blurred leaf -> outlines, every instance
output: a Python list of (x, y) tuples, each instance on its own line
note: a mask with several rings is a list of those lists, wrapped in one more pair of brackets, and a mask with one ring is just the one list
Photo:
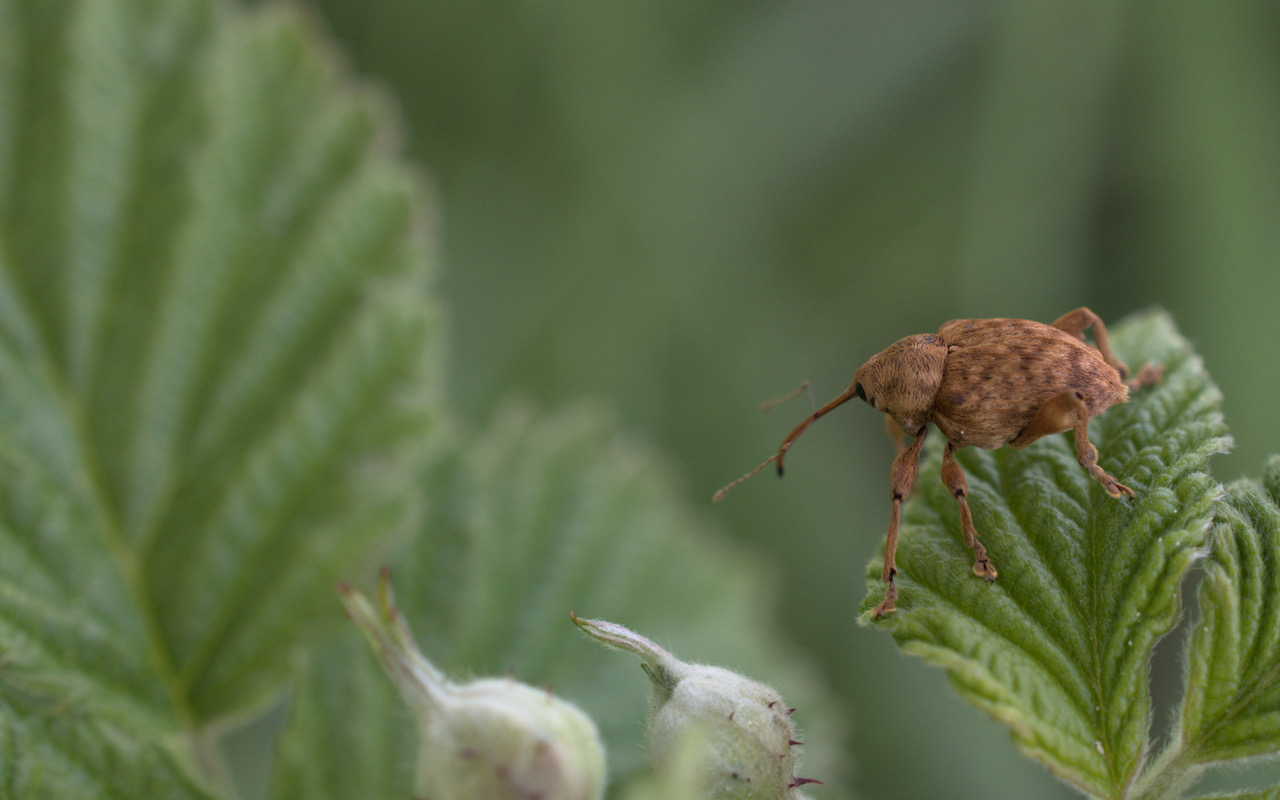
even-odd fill
[(97, 800), (104, 797), (137, 798), (210, 798), (214, 796), (193, 777), (182, 755), (153, 736), (141, 735), (114, 724), (103, 715), (90, 715), (71, 704), (27, 694), (10, 684), (0, 684), (0, 795), (9, 798), (64, 800)]
[[(427, 293), (420, 191), (376, 141), (382, 123), (371, 99), (343, 85), (311, 29), (278, 8), (247, 15), (204, 0), (68, 0), (28, 3), (0, 0), (0, 485), (0, 783), (7, 796), (199, 796), (176, 741), (207, 742), (204, 724), (264, 700), (287, 676), (288, 652), (331, 618), (314, 612), (341, 568), (400, 526), (411, 509), (403, 484), (437, 422), (437, 321)], [(207, 775), (218, 777), (216, 755), (201, 750)]]
[[(1213, 502), (1220, 489), (1204, 470), (1209, 456), (1227, 447), (1217, 392), (1194, 353), (1162, 313), (1148, 313), (1114, 327), (1112, 339), (1118, 353), (1136, 367), (1151, 359), (1167, 366), (1163, 383), (1136, 391), (1128, 404), (1114, 407), (1093, 423), (1102, 465), (1138, 492), (1128, 504), (1109, 497), (1077, 462), (1070, 436), (1051, 437), (1023, 450), (961, 451), (959, 459), (967, 474), (975, 525), (1001, 574), (990, 586), (970, 574), (971, 557), (961, 538), (955, 501), (938, 481), (922, 480), (905, 510), (898, 562), (903, 609), (886, 623), (904, 650), (946, 668), (954, 688), (965, 698), (1010, 727), (1017, 746), (1071, 784), (1094, 796), (1119, 797), (1134, 778), (1146, 754), (1151, 707), (1147, 681), (1151, 647), (1177, 620), (1180, 581), (1194, 559), (1202, 554)], [(867, 611), (883, 594), (878, 559), (868, 566)], [(934, 448), (923, 475), (938, 467), (940, 448)]]
[(705, 800), (705, 791), (699, 787), (699, 763), (706, 758), (709, 744), (697, 729), (692, 729), (673, 749), (672, 755), (659, 767), (654, 769), (632, 781), (621, 795), (622, 800)]
[[(614, 432), (613, 425), (592, 409), (580, 406), (540, 420), (521, 407), (508, 406), (487, 432), (431, 471), (424, 485), (432, 504), (422, 531), (391, 564), (398, 601), (425, 654), (453, 678), (511, 672), (522, 682), (549, 686), (587, 711), (600, 727), (607, 748), (612, 786), (641, 766), (648, 682), (635, 664), (585, 642), (569, 619), (569, 611), (612, 616), (660, 632), (658, 638), (706, 660), (723, 662), (770, 680), (798, 709), (794, 720), (806, 728), (806, 772), (832, 783), (839, 779), (840, 728), (820, 678), (794, 665), (804, 662), (769, 630), (771, 589), (778, 579), (750, 565), (690, 514), (664, 473), (668, 466)], [(310, 661), (283, 744), (274, 798), (404, 797), (409, 790), (415, 740), (409, 720), (377, 666), (348, 641), (357, 639), (354, 632)]]
[[(299, 662), (291, 699), (288, 726), (277, 741), (269, 797), (306, 799), (355, 798), (402, 800), (412, 797), (418, 738), (409, 710), (360, 635), (339, 636), (319, 648), (312, 648)], [(335, 598), (334, 615), (340, 613)]]

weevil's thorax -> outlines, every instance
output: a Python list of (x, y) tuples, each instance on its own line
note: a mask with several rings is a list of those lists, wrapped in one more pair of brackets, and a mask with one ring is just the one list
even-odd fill
[(856, 372), (855, 383), (861, 383), (868, 403), (878, 410), (886, 412), (907, 432), (913, 435), (930, 422), (935, 400), (942, 380), (947, 353), (947, 348), (936, 334), (921, 334), (904, 338), (873, 357)]

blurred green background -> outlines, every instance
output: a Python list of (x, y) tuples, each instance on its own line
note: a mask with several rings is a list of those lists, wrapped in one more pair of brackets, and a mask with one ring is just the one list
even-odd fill
[[(514, 391), (549, 409), (586, 394), (617, 407), (630, 432), (666, 448), (681, 467), (689, 499), (773, 568), (791, 636), (818, 658), (848, 706), (852, 791), (865, 798), (1070, 797), (1051, 777), (1016, 754), (1002, 729), (949, 694), (941, 673), (900, 656), (888, 635), (854, 626), (863, 565), (877, 553), (888, 517), (887, 484), (892, 451), (879, 416), (855, 406), (823, 420), (791, 454), (786, 482), (763, 476), (712, 507), (710, 494), (769, 455), (810, 406), (805, 399), (761, 417), (756, 404), (811, 380), (819, 403), (839, 393), (865, 358), (904, 335), (930, 331), (954, 317), (1013, 316), (1049, 321), (1082, 304), (1111, 322), (1152, 304), (1169, 308), (1223, 390), (1237, 450), (1214, 461), (1222, 480), (1257, 472), (1265, 455), (1280, 450), (1274, 415), (1280, 330), (1280, 5), (1273, 2), (876, 2), (665, 0), (618, 2), (435, 2), (431, 0), (310, 0), (358, 73), (384, 84), (401, 110), (407, 147), (437, 184), (444, 248), (443, 291), (451, 307), (451, 393), (455, 409), (478, 427)], [(1178, 645), (1158, 648), (1157, 703), (1176, 692)]]

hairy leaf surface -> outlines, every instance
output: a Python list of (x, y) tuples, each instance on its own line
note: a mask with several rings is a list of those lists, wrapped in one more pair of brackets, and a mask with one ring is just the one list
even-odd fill
[(1213, 554), (1204, 564), (1206, 576), (1199, 588), (1199, 616), (1190, 642), (1188, 671), (1178, 744), (1181, 760), (1200, 763), (1229, 761), (1280, 752), (1280, 457), (1273, 457), (1266, 466), (1262, 481), (1243, 480), (1230, 486), (1227, 500), (1218, 507)]

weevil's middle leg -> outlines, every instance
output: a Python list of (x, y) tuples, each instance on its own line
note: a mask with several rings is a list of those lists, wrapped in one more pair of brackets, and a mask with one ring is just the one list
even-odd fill
[(892, 509), (886, 543), (882, 579), (887, 585), (884, 599), (873, 611), (874, 618), (878, 619), (896, 610), (897, 589), (895, 581), (896, 569), (895, 559), (902, 503), (909, 495), (918, 472), (919, 457), (927, 434), (927, 428), (922, 428), (912, 445), (903, 450), (894, 460), (891, 470)]
[(965, 543), (974, 553), (975, 561), (973, 568), (974, 573), (988, 582), (994, 581), (998, 574), (987, 554), (986, 548), (977, 540), (970, 510), (967, 501), (968, 488), (964, 474), (954, 456), (955, 448), (949, 440), (944, 450), (941, 472), (942, 480), (958, 503), (960, 521)]

